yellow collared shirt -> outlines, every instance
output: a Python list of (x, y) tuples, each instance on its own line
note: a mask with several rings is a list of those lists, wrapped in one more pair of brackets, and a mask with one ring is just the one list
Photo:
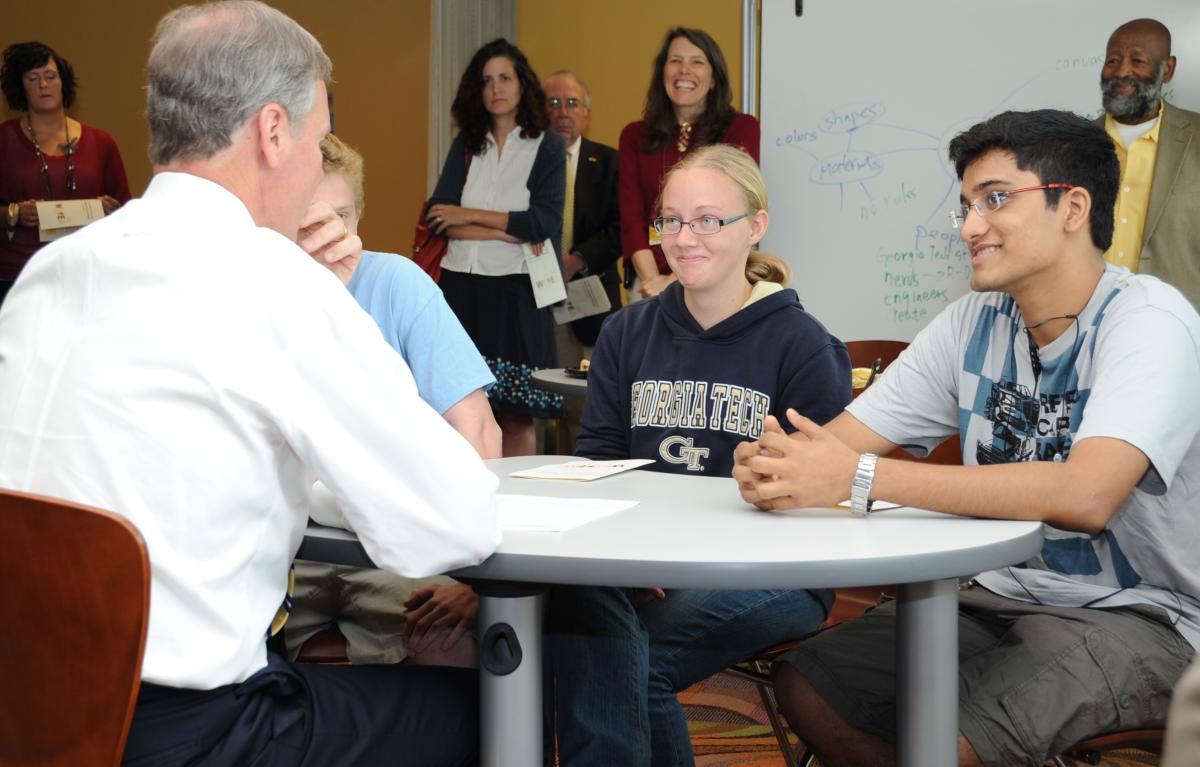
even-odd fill
[(1104, 255), (1105, 260), (1115, 265), (1127, 267), (1135, 273), (1138, 269), (1139, 261), (1157, 153), (1162, 108), (1160, 100), (1159, 117), (1152, 128), (1126, 147), (1112, 115), (1105, 116), (1105, 129), (1112, 139), (1121, 166), (1121, 180), (1115, 208), (1114, 232), (1112, 245)]

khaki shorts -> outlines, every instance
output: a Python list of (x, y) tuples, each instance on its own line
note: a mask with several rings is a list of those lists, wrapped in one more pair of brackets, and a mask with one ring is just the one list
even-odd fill
[[(1075, 743), (1106, 732), (1164, 726), (1173, 687), (1192, 658), (1194, 651), (1172, 626), (1165, 610), (1142, 604), (1111, 609), (1050, 607), (1003, 598), (977, 585), (960, 592), (959, 631), (959, 728), (985, 765), (1036, 767)], [(779, 661), (792, 664), (834, 711), (852, 726), (895, 743), (895, 601), (870, 609), (862, 618), (842, 623), (802, 643)]]
[(414, 591), (430, 584), (455, 584), (452, 579), (442, 576), (419, 579), (408, 579), (379, 569), (363, 569), (299, 560), (295, 561), (296, 585), (292, 610), (283, 629), (289, 658), (294, 661), (302, 645), (312, 636), (335, 625), (347, 639), (347, 658), (355, 664), (399, 663), (408, 655), (404, 642), (405, 610), (403, 603)]

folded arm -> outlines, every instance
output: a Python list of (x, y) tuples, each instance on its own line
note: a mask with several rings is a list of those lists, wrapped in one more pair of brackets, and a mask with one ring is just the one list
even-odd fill
[(451, 239), (468, 240), (496, 240), (514, 244), (522, 242), (515, 237), (502, 230), (478, 225), (471, 224), (467, 225), (451, 226), (446, 228), (443, 233)]
[(543, 136), (526, 184), (530, 196), (528, 210), (507, 213), (505, 230), (522, 242), (541, 243), (548, 239), (552, 241), (556, 255), (561, 260), (561, 237), (565, 196), (565, 147), (560, 136), (551, 131)]
[[(447, 230), (471, 226), (493, 230), (503, 234), (508, 226), (509, 214), (505, 212), (463, 207), (450, 204), (434, 204), (429, 207), (427, 214), (427, 222), (439, 233), (444, 233), (454, 237)], [(490, 236), (485, 239), (501, 239), (497, 236)]]

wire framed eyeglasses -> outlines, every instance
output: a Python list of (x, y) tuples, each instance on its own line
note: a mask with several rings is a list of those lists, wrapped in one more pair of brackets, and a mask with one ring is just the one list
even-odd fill
[(696, 235), (709, 235), (718, 233), (724, 226), (748, 217), (749, 213), (744, 213), (723, 219), (710, 215), (703, 216), (689, 221), (683, 221), (674, 216), (657, 218), (652, 222), (655, 229), (660, 235), (674, 235), (679, 233), (685, 223)]
[(546, 99), (546, 104), (549, 111), (553, 111), (563, 106), (569, 112), (573, 112), (579, 109), (583, 104), (579, 99), (572, 97), (566, 99), (562, 99), (555, 97), (551, 97)]
[(1029, 191), (1053, 189), (1072, 189), (1077, 185), (1061, 183), (1046, 184), (1007, 190), (994, 190), (976, 199), (968, 204), (962, 204), (948, 212), (954, 229), (958, 229), (965, 224), (966, 218), (972, 208), (982, 217), (1003, 207), (1011, 197), (1016, 194)]

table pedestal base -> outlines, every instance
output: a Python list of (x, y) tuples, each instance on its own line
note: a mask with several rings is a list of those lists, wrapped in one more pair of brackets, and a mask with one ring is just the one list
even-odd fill
[(897, 674), (897, 757), (900, 767), (954, 767), (958, 766), (958, 579), (951, 579), (900, 585), (898, 589), (896, 662)]
[(480, 729), (481, 765), (487, 767), (540, 766), (542, 762), (543, 737), (542, 726), (542, 647), (545, 586), (513, 587), (517, 584), (495, 583), (496, 592), (489, 588), (489, 584), (474, 582), (473, 586), (480, 595), (479, 629), (480, 689), (481, 714)]

